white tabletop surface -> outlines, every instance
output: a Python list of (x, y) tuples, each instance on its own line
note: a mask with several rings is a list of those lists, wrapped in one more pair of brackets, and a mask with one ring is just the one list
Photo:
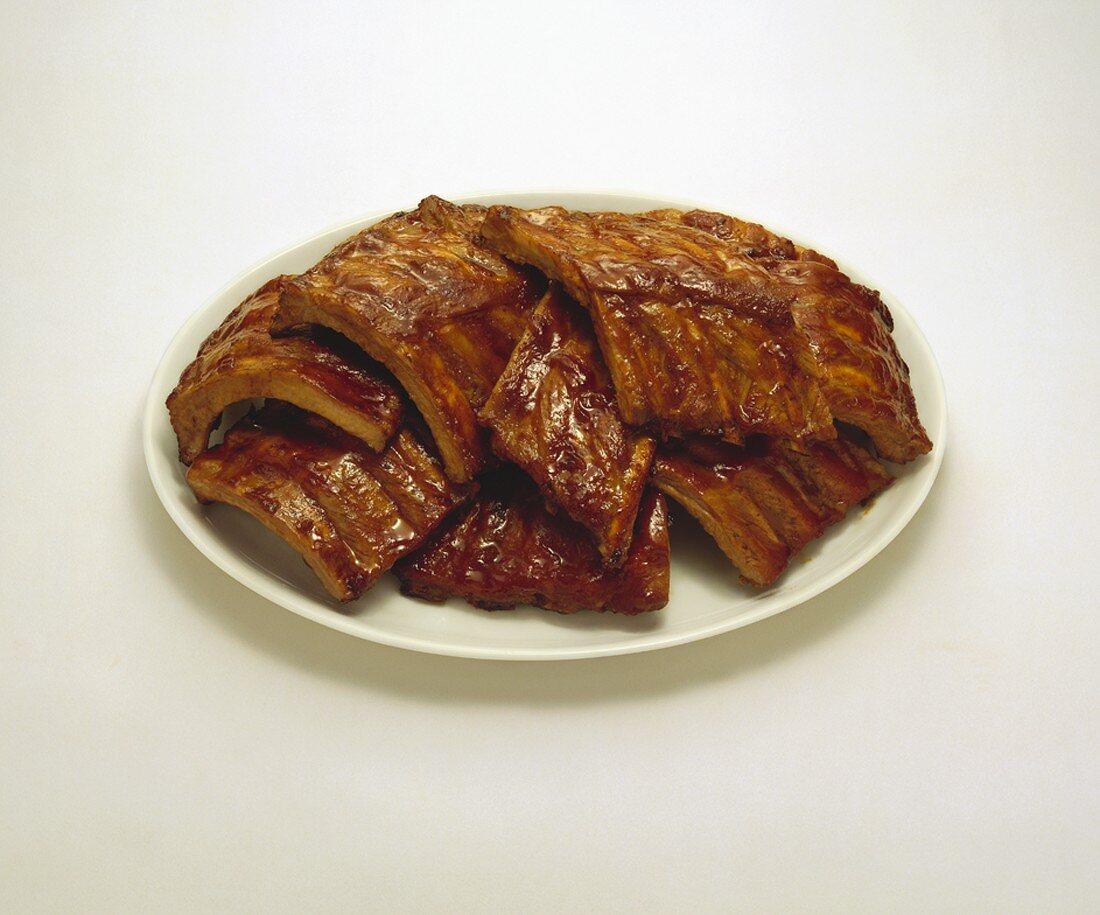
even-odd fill
[[(1096, 4), (843, 4), (824, 11), (772, 3), (714, 14), (721, 4), (560, 4), (200, 4), (9, 4), (0, 69), (0, 287), (2, 291), (5, 545), (0, 573), (0, 908), (7, 912), (181, 912), (1096, 911), (1100, 852), (1097, 474), (1100, 20)], [(951, 440), (940, 479), (920, 514), (882, 556), (826, 595), (779, 617), (708, 641), (639, 656), (547, 664), (460, 661), (375, 646), (314, 625), (258, 598), (217, 570), (181, 537), (152, 494), (139, 448), (139, 415), (150, 374), (177, 326), (222, 283), (272, 250), (355, 215), (439, 195), (523, 187), (625, 188), (693, 199), (790, 228), (881, 279), (914, 313), (941, 361), (949, 396)]]

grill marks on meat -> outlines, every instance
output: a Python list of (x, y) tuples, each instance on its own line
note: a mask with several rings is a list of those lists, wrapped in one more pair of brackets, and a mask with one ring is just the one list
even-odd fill
[(369, 588), (398, 558), (416, 548), (450, 511), (467, 499), (473, 488), (450, 483), (439, 463), (407, 426), (399, 430), (383, 453), (371, 452), (363, 443), (316, 416), (277, 402), (269, 402), (263, 409), (244, 418), (227, 432), (223, 443), (195, 458), (186, 479), (201, 502), (221, 501), (249, 513), (298, 551), (332, 596), (344, 602), (356, 598)]
[(893, 319), (878, 293), (852, 282), (831, 260), (810, 250), (801, 248), (761, 227), (713, 212), (665, 210), (649, 214), (659, 219), (701, 229), (728, 243), (733, 249), (759, 261), (779, 286), (790, 291), (792, 315), (811, 355), (820, 387), (835, 418), (865, 430), (882, 458), (903, 463), (929, 451), (932, 445), (918, 417), (906, 367), (892, 338)]
[(368, 444), (373, 450), (382, 450), (399, 425), (402, 407), (398, 390), (378, 376), (379, 366), (346, 341), (323, 329), (311, 334), (272, 338), (269, 331), (282, 292), (291, 277), (281, 276), (271, 280), (241, 303), (204, 342), (167, 401), (171, 423), (177, 435), (180, 461), (189, 465), (206, 447), (212, 431), (224, 409), (234, 403), (256, 397), (275, 397), (319, 414)]
[(653, 483), (695, 516), (739, 570), (745, 581), (762, 587), (775, 581), (799, 550), (845, 516), (848, 510), (888, 486), (893, 478), (867, 450), (844, 438), (811, 444), (801, 451), (782, 441), (754, 438), (744, 447), (698, 438), (659, 451), (654, 466)]
[(622, 417), (632, 425), (652, 425), (663, 434), (677, 435), (700, 431), (722, 433), (730, 429), (803, 441), (835, 437), (832, 417), (815, 377), (811, 358), (792, 318), (791, 307), (797, 290), (778, 283), (766, 268), (715, 236), (681, 222), (639, 214), (571, 212), (556, 206), (531, 211), (494, 205), (483, 222), (482, 235), (489, 244), (512, 259), (538, 267), (588, 308), (614, 384)]
[(666, 509), (662, 495), (647, 488), (642, 498), (628, 555), (619, 569), (606, 567), (586, 530), (562, 514), (550, 513), (533, 482), (508, 467), (488, 476), (473, 503), (441, 528), (423, 549), (394, 567), (406, 595), (439, 601), (455, 595), (485, 609), (513, 609), (517, 604), (528, 603), (563, 613), (592, 610), (632, 615), (659, 609), (667, 603), (669, 582), (669, 547)]
[(594, 533), (603, 561), (617, 566), (626, 556), (638, 507), (655, 449), (655, 440), (624, 425), (615, 402), (615, 396), (587, 314), (554, 283), (542, 299), (480, 416), (492, 431), (492, 447), (499, 456), (520, 466), (529, 474), (546, 497)]
[(487, 438), (476, 419), (506, 363), (544, 286), (540, 277), (514, 265), (482, 244), (477, 235), (485, 210), (478, 206), (457, 206), (430, 196), (414, 212), (397, 214), (343, 242), (314, 267), (285, 287), (275, 325), (283, 330), (302, 324), (323, 324), (352, 340), (391, 371), (422, 413), (439, 448), (448, 474), (457, 481), (467, 482), (483, 468), (489, 455)]

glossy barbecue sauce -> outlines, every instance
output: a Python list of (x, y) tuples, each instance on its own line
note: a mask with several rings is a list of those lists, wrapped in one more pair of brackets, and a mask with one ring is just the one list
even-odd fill
[(533, 479), (545, 496), (592, 532), (606, 561), (617, 566), (626, 554), (639, 501), (655, 448), (652, 437), (624, 425), (619, 414), (612, 387), (586, 313), (554, 283), (539, 305), (480, 416), (493, 432), (493, 446), (498, 455), (521, 466)]
[(258, 413), (250, 414), (227, 433), (224, 443), (200, 456), (192, 466), (187, 478), (201, 498), (231, 502), (275, 529), (316, 567), (336, 597), (346, 600), (359, 595), (401, 556), (418, 546), (445, 515), (468, 497), (474, 488), (450, 483), (438, 462), (408, 428), (401, 429), (382, 453), (375, 453), (324, 420), (286, 404), (271, 401)]
[(280, 331), (301, 322), (324, 324), (340, 332), (385, 364), (406, 389), (429, 425), (453, 479), (470, 480), (487, 464), (488, 454), (484, 435), (475, 414), (484, 404), (525, 327), (528, 316), (545, 287), (545, 280), (534, 272), (510, 262), (476, 238), (485, 209), (472, 206), (460, 207), (437, 198), (426, 198), (415, 212), (394, 215), (340, 244), (314, 267), (288, 284), (274, 326)]
[(536, 211), (491, 207), (482, 233), (503, 253), (546, 269), (589, 309), (612, 376), (622, 417), (629, 424), (651, 426), (670, 436), (730, 427), (805, 441), (832, 435), (831, 416), (814, 378), (800, 367), (789, 298), (762, 267), (701, 230), (637, 214), (571, 212), (551, 207)]
[(397, 390), (380, 368), (357, 348), (335, 334), (311, 333), (303, 329), (289, 336), (273, 337), (269, 331), (283, 290), (290, 277), (276, 277), (247, 299), (208, 337), (167, 401), (170, 417), (180, 440), (180, 456), (187, 464), (206, 446), (211, 429), (224, 409), (232, 403), (253, 397), (280, 396), (354, 427), (347, 431), (365, 434), (379, 446), (391, 436), (399, 423), (403, 405)]
[(507, 467), (488, 476), (474, 502), (443, 527), (420, 552), (398, 564), (396, 570), (407, 594), (439, 600), (454, 594), (488, 609), (506, 609), (525, 602), (566, 613), (582, 610), (602, 610), (630, 614), (658, 609), (667, 602), (669, 570), (667, 517), (662, 497), (650, 489), (644, 494), (628, 556), (620, 569), (605, 566), (589, 533), (561, 513), (551, 513), (529, 479)]
[(682, 503), (704, 525), (749, 582), (762, 587), (774, 581), (796, 553), (854, 506), (890, 484), (891, 476), (867, 451), (844, 438), (799, 447), (764, 437), (752, 437), (741, 447), (711, 440), (693, 439), (662, 449), (655, 462), (654, 483)]

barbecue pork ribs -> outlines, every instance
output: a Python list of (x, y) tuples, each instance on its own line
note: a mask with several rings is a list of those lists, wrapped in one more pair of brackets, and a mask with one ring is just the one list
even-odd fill
[(529, 211), (494, 205), (482, 225), (482, 235), (490, 245), (512, 259), (537, 266), (589, 309), (602, 352), (609, 368), (623, 420), (632, 425), (651, 425), (663, 434), (746, 432), (764, 433), (798, 441), (834, 438), (833, 419), (814, 375), (812, 360), (791, 316), (792, 291), (781, 286), (764, 267), (711, 234), (682, 223), (640, 214), (573, 212), (555, 206)]
[[(664, 209), (637, 214), (462, 205), (428, 196), (413, 212), (396, 214), (346, 240), (301, 277), (276, 277), (241, 304), (205, 342), (167, 401), (189, 483), (200, 501), (223, 501), (247, 512), (292, 545), (340, 601), (358, 597), (392, 566), (406, 594), (438, 601), (454, 595), (491, 610), (529, 603), (564, 613), (588, 610), (633, 614), (659, 609), (669, 600), (668, 494), (698, 519), (750, 584), (763, 587), (777, 580), (795, 554), (853, 508), (891, 484), (892, 477), (862, 441), (888, 461), (908, 461), (932, 448), (915, 408), (908, 370), (892, 339), (893, 318), (878, 293), (852, 282), (832, 260), (759, 226), (717, 212)], [(224, 407), (254, 396), (269, 400), (228, 431), (222, 445), (203, 450)]]
[(285, 286), (274, 326), (283, 330), (304, 324), (322, 324), (345, 335), (389, 368), (422, 413), (439, 448), (448, 474), (459, 482), (469, 481), (483, 468), (489, 455), (486, 435), (478, 424), (475, 412), (484, 405), (545, 285), (541, 277), (507, 261), (477, 239), (485, 208), (452, 204), (430, 196), (415, 211), (394, 215), (343, 242), (313, 268)]
[(888, 486), (893, 478), (869, 452), (842, 436), (832, 441), (811, 443), (800, 450), (777, 440), (754, 436), (742, 447), (700, 437), (660, 448), (654, 463), (653, 483), (697, 518), (750, 584), (764, 586), (774, 582), (800, 548), (821, 535), (828, 526), (843, 518), (849, 509)]
[(444, 516), (467, 498), (474, 487), (450, 483), (440, 465), (408, 426), (400, 429), (383, 452), (376, 453), (323, 419), (286, 404), (270, 401), (259, 412), (250, 414), (228, 430), (223, 443), (196, 457), (186, 479), (201, 502), (219, 501), (232, 505), (253, 516), (298, 551), (332, 596), (344, 602), (360, 596), (401, 556), (416, 548)]
[(206, 447), (212, 431), (226, 406), (255, 397), (271, 397), (292, 403), (323, 416), (380, 452), (399, 425), (403, 406), (397, 389), (378, 375), (378, 367), (357, 348), (331, 332), (320, 329), (311, 334), (272, 338), (269, 329), (281, 294), (290, 277), (281, 276), (271, 280), (241, 303), (206, 339), (167, 400), (171, 423), (177, 435), (180, 461), (189, 465)]
[(395, 570), (407, 595), (438, 601), (455, 595), (485, 609), (511, 609), (524, 602), (564, 613), (592, 610), (633, 615), (662, 608), (667, 603), (669, 583), (669, 547), (666, 509), (662, 495), (649, 488), (643, 494), (628, 555), (619, 569), (607, 568), (586, 529), (562, 514), (550, 513), (534, 484), (510, 467), (488, 474), (472, 504), (447, 521), (420, 551), (397, 564)]
[(903, 463), (929, 451), (932, 445), (920, 421), (909, 382), (909, 369), (901, 358), (892, 337), (893, 318), (877, 292), (852, 282), (830, 259), (775, 235), (761, 226), (713, 212), (664, 210), (647, 214), (662, 221), (698, 228), (726, 242), (735, 251), (754, 259), (767, 269), (781, 288), (790, 290), (792, 316), (813, 358), (818, 382), (834, 417), (866, 431), (881, 458)]
[(652, 438), (622, 424), (609, 376), (586, 312), (554, 282), (532, 315), (529, 324), (480, 415), (492, 431), (492, 447), (499, 456), (516, 464), (529, 474), (547, 498), (592, 532), (604, 561), (616, 566), (625, 558), (634, 527), (634, 520), (656, 446)]

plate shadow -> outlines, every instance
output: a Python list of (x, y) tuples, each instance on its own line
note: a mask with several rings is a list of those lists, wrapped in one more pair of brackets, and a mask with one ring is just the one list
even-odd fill
[[(801, 605), (741, 629), (685, 645), (631, 655), (567, 661), (485, 661), (431, 655), (376, 644), (318, 625), (270, 602), (247, 589), (208, 561), (176, 527), (154, 493), (140, 448), (135, 450), (127, 471), (126, 491), (133, 511), (140, 520), (150, 560), (160, 568), (166, 585), (217, 628), (300, 673), (358, 687), (364, 692), (399, 696), (442, 705), (580, 706), (644, 699), (652, 696), (702, 688), (777, 663), (828, 639), (868, 609), (871, 597), (889, 593), (891, 583), (929, 541), (941, 513), (950, 460), (945, 460), (938, 480), (920, 510), (896, 539), (868, 564), (821, 595)], [(140, 441), (141, 407), (131, 428), (133, 440)], [(709, 555), (702, 561), (709, 566), (716, 559)]]

